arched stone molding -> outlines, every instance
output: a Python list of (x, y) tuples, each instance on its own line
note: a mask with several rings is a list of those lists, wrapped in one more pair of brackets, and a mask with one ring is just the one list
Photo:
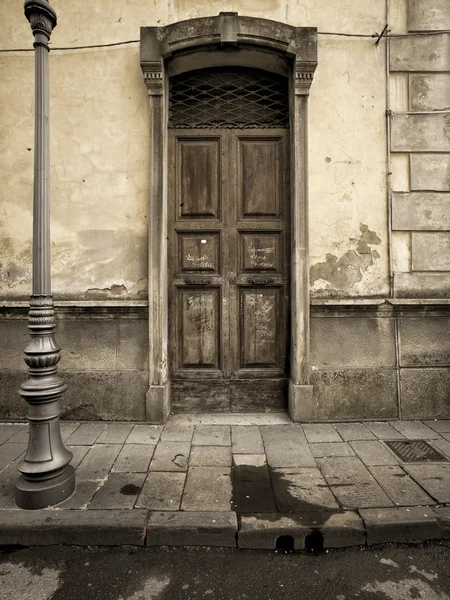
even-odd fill
[(168, 358), (167, 204), (167, 150), (168, 80), (171, 75), (216, 66), (247, 66), (279, 73), (289, 77), (290, 87), (291, 193), (292, 215), (291, 338), (289, 400), (289, 413), (294, 420), (306, 420), (312, 417), (312, 387), (310, 383), (309, 338), (309, 313), (307, 163), (307, 100), (317, 62), (317, 29), (309, 27), (295, 27), (271, 20), (240, 16), (236, 13), (221, 13), (217, 16), (188, 20), (161, 27), (141, 27), (140, 61), (149, 96), (150, 112), (150, 172), (151, 182), (148, 213), (149, 227), (149, 388), (147, 396), (147, 421), (158, 422), (166, 420), (170, 412), (170, 388)]

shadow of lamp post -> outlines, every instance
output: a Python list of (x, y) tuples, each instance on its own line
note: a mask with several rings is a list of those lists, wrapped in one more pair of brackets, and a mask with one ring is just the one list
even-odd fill
[(60, 411), (59, 400), (68, 386), (57, 372), (60, 356), (60, 349), (54, 338), (56, 323), (51, 291), (50, 246), (49, 150), (49, 84), (48, 61), (50, 35), (57, 22), (56, 13), (46, 0), (27, 0), (24, 5), (25, 15), (30, 23), (35, 40), (35, 132), (33, 218), (33, 278), (28, 325), (30, 340), (25, 350), (25, 361), (28, 366), (28, 379), (22, 384), (19, 392), (29, 405), (29, 440), (27, 453), (17, 467), (21, 473), (16, 484), (16, 506), (27, 509), (36, 509), (55, 505), (67, 499), (75, 490), (75, 476), (73, 467), (69, 465), (72, 455), (64, 446), (61, 436), (59, 420)]

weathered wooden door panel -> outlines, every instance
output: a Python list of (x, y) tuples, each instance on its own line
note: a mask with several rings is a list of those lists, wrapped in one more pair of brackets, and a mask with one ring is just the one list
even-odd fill
[(230, 403), (230, 385), (228, 381), (222, 380), (214, 380), (214, 381), (198, 379), (194, 381), (190, 380), (175, 379), (171, 381), (171, 408), (173, 412), (228, 412), (231, 410)]
[(240, 231), (238, 243), (239, 257), (239, 271), (241, 274), (270, 272), (270, 275), (282, 272), (283, 260), (282, 248), (283, 248), (282, 232), (278, 231), (272, 232)]
[(177, 289), (178, 296), (176, 300), (179, 310), (179, 335), (181, 343), (178, 348), (180, 352), (179, 357), (179, 369), (185, 369), (193, 368), (198, 369), (220, 369), (221, 358), (220, 353), (220, 290), (216, 288), (199, 290), (186, 288)]
[(251, 135), (251, 138), (248, 134), (243, 136), (237, 135), (238, 197), (238, 218), (280, 218), (283, 207), (283, 191), (282, 187), (283, 177), (283, 138)]
[[(229, 372), (228, 330), (229, 317), (227, 303), (223, 301), (228, 295), (228, 281), (224, 282), (223, 273), (227, 264), (228, 242), (225, 233), (228, 217), (222, 206), (228, 204), (227, 193), (228, 184), (224, 174), (227, 164), (225, 160), (228, 142), (227, 131), (220, 130), (184, 131), (171, 131), (169, 138), (169, 282), (169, 363), (172, 380), (181, 382), (213, 380), (216, 390), (219, 381), (224, 379)], [(205, 381), (199, 388), (200, 397), (204, 396), (212, 388)], [(197, 398), (192, 393), (194, 388), (189, 384), (189, 397)]]
[(178, 210), (178, 216), (182, 219), (214, 218), (219, 219), (220, 215), (221, 194), (220, 183), (221, 171), (220, 167), (221, 137), (216, 138), (198, 139), (193, 138), (179, 139), (177, 145), (177, 163), (179, 167), (178, 172), (177, 191), (179, 195)]
[(280, 288), (255, 288), (240, 288), (240, 296), (239, 327), (238, 336), (241, 340), (239, 358), (239, 369), (245, 369), (246, 373), (241, 373), (241, 376), (250, 375), (249, 370), (263, 370), (262, 376), (271, 376), (275, 374), (279, 376), (284, 374), (284, 352), (281, 346), (283, 329), (280, 325), (282, 313), (282, 296)]
[(229, 404), (231, 412), (241, 412), (270, 411), (277, 412), (286, 410), (286, 400), (288, 392), (288, 380), (284, 378), (282, 379), (266, 379), (262, 381), (259, 379), (231, 380), (229, 387)]
[[(235, 174), (236, 182), (236, 223), (232, 233), (236, 235), (237, 259), (236, 300), (238, 315), (231, 333), (232, 345), (239, 348), (234, 364), (235, 378), (250, 378), (254, 381), (282, 377), (286, 374), (287, 336), (287, 322), (289, 294), (289, 219), (284, 219), (289, 210), (288, 197), (288, 175), (287, 134), (286, 130), (246, 130), (233, 132), (232, 159), (237, 166)], [(264, 382), (260, 381), (260, 389), (264, 388)]]
[(169, 330), (170, 364), (173, 410), (199, 410), (282, 410), (286, 405), (289, 298), (289, 227), (287, 130), (222, 130), (171, 130), (169, 138), (169, 282)]
[(207, 274), (220, 274), (220, 232), (209, 232), (176, 231), (176, 242), (177, 272), (181, 274), (194, 274), (200, 272)]

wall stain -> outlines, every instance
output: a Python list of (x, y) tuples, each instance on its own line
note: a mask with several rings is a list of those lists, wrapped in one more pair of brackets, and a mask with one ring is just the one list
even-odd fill
[(321, 262), (311, 266), (310, 271), (310, 278), (311, 284), (320, 279), (330, 283), (333, 289), (343, 291), (347, 291), (355, 284), (363, 279), (364, 274), (374, 263), (380, 256), (376, 250), (372, 250), (371, 246), (381, 244), (381, 239), (364, 224), (360, 223), (360, 230), (361, 234), (357, 240), (353, 239), (351, 241), (356, 243), (356, 249), (350, 249), (344, 255), (339, 258), (332, 254), (327, 254), (325, 262)]
[(62, 412), (60, 416), (61, 420), (71, 420), (94, 421), (101, 421), (103, 420), (97, 411), (96, 407), (92, 404), (81, 404), (69, 409)]
[[(145, 298), (147, 294), (147, 237), (128, 230), (79, 230), (74, 233), (74, 238), (51, 243), (52, 290), (57, 298), (73, 298), (102, 299), (122, 297), (135, 298)], [(2, 265), (0, 272), (0, 291), (9, 295), (14, 291), (14, 298), (28, 297), (31, 286), (32, 270), (32, 240), (22, 242), (0, 234), (0, 254)]]
[(31, 241), (27, 242), (22, 248), (12, 237), (6, 236), (0, 239), (0, 255), (2, 262), (0, 270), (0, 289), (3, 288), (11, 289), (16, 285), (31, 283), (32, 247)]
[(115, 284), (107, 288), (91, 288), (86, 291), (85, 296), (86, 299), (98, 299), (115, 298), (124, 296), (128, 296), (128, 291), (125, 285)]
[(444, 125), (444, 132), (448, 140), (450, 141), (450, 115), (443, 115)]

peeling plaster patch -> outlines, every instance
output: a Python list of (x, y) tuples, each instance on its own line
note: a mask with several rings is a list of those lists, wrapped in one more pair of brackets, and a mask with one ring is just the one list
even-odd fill
[(326, 288), (327, 289), (331, 288), (330, 283), (324, 279), (320, 277), (313, 282), (311, 282), (311, 288), (313, 289), (317, 289), (317, 290)]
[(124, 284), (122, 285), (115, 284), (108, 288), (92, 288), (87, 290), (85, 294), (85, 299), (97, 299), (114, 298), (122, 296), (128, 296), (128, 291)]
[(148, 278), (142, 278), (135, 283), (130, 289), (129, 292), (132, 296), (141, 297), (147, 297), (148, 292), (147, 279)]
[(147, 295), (147, 284), (146, 279), (142, 278), (137, 283), (132, 285), (129, 290), (124, 284), (113, 284), (109, 287), (103, 288), (91, 288), (87, 290), (84, 297), (87, 299), (104, 299), (122, 297), (143, 297)]
[[(74, 232), (71, 238), (68, 234), (56, 241), (52, 241), (51, 250), (52, 285), (54, 295), (60, 298), (82, 297), (91, 298), (110, 298), (124, 296), (131, 298), (145, 297), (147, 293), (147, 236), (128, 230), (86, 230)], [(32, 241), (21, 242), (9, 236), (2, 237), (0, 224), (0, 294), (17, 297), (28, 297), (31, 288), (32, 262)]]
[(332, 254), (326, 254), (326, 260), (311, 266), (310, 271), (310, 279), (312, 285), (320, 279), (328, 283), (325, 289), (332, 289), (338, 291), (347, 291), (363, 279), (364, 274), (374, 263), (374, 259), (379, 259), (380, 255), (376, 250), (372, 250), (370, 246), (381, 244), (381, 240), (374, 231), (369, 230), (367, 225), (360, 223), (360, 230), (361, 234), (358, 239), (350, 238), (351, 243), (356, 244), (356, 249), (350, 249), (343, 255), (339, 258)]

